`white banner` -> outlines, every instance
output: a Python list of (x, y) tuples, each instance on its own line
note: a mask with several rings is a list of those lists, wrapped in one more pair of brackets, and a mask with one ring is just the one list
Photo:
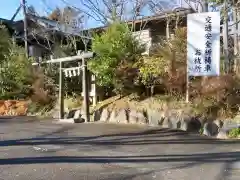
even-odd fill
[(188, 76), (218, 76), (220, 73), (220, 12), (208, 12), (204, 13), (199, 13), (189, 14), (187, 18), (187, 56)]

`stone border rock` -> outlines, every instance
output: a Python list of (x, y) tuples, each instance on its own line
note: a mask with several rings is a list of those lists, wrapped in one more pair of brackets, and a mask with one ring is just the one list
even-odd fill
[[(208, 121), (199, 117), (193, 117), (189, 114), (179, 113), (178, 111), (174, 110), (169, 111), (153, 110), (150, 109), (145, 111), (141, 111), (133, 109), (127, 109), (111, 110), (107, 108), (103, 108), (94, 112), (93, 117), (94, 121), (107, 122), (111, 123), (126, 124), (143, 124), (153, 126), (158, 126), (164, 128), (177, 129), (189, 132), (198, 133), (202, 132), (203, 135), (224, 139), (226, 139), (228, 133), (231, 129), (228, 124), (234, 123), (230, 121), (224, 121), (218, 120), (212, 121)], [(240, 124), (235, 124), (232, 128), (240, 127)]]

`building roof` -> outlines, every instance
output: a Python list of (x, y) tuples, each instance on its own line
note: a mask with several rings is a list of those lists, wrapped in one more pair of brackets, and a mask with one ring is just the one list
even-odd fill
[[(126, 23), (130, 24), (134, 23), (136, 24), (148, 22), (159, 21), (163, 21), (167, 19), (165, 18), (172, 16), (177, 15), (181, 17), (183, 17), (187, 15), (188, 14), (194, 13), (195, 11), (191, 9), (182, 8), (178, 8), (178, 9), (173, 10), (160, 13), (156, 15), (151, 16), (147, 16), (140, 19), (139, 17), (139, 19), (127, 21)], [(103, 26), (90, 29), (84, 29), (87, 30), (91, 30), (95, 31), (93, 30), (99, 31), (97, 30), (102, 30), (108, 27), (107, 25), (105, 26)]]
[(139, 23), (143, 21), (149, 21), (164, 20), (168, 17), (177, 15), (180, 16), (187, 16), (185, 15), (195, 12), (191, 9), (179, 8), (180, 9), (176, 9), (173, 11), (174, 10), (159, 13), (159, 14), (152, 16), (148, 16), (141, 19), (132, 21), (128, 21), (128, 23), (133, 23), (131, 22), (138, 23)]
[[(28, 14), (28, 21), (29, 29), (35, 26), (35, 27), (39, 26), (38, 31), (40, 27), (47, 30), (45, 31), (48, 32), (52, 32), (64, 34), (69, 35), (73, 35), (80, 36), (84, 34), (81, 32), (88, 31), (102, 31), (108, 27), (107, 25), (105, 26), (95, 28), (87, 29), (80, 29), (74, 28), (69, 25), (66, 29), (66, 25), (57, 21), (51, 20), (45, 17), (40, 17), (32, 14)], [(132, 20), (125, 22), (131, 25), (132, 23), (139, 24), (145, 22), (162, 21), (166, 20), (166, 18), (173, 15), (177, 15), (182, 17), (194, 12), (192, 9), (190, 9), (178, 8), (173, 11), (169, 11), (163, 12), (153, 16), (147, 16), (140, 19)], [(11, 26), (12, 29), (14, 29), (17, 36), (17, 38), (23, 38), (24, 28), (24, 24), (23, 20), (15, 21), (8, 20), (6, 19), (2, 19), (4, 22)], [(38, 34), (38, 38), (42, 37), (40, 32), (36, 34)], [(88, 37), (82, 36), (84, 37), (82, 38), (90, 38)], [(31, 36), (31, 34), (28, 35)]]

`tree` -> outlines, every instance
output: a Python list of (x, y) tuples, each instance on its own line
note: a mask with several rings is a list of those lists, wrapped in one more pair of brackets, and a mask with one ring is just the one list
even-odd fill
[(1, 29), (0, 47), (1, 49), (1, 59), (0, 63), (1, 67), (1, 74), (0, 78), (1, 86), (1, 95), (0, 93), (1, 98), (20, 98), (20, 95), (24, 96), (30, 93), (31, 85), (32, 81), (31, 74), (31, 60), (26, 58), (24, 49), (12, 43), (10, 38), (6, 32), (5, 29)]
[[(83, 28), (82, 25), (83, 25), (82, 21), (83, 15), (79, 11), (72, 8), (68, 6), (65, 7), (60, 9), (58, 7), (53, 10), (48, 16), (49, 17), (42, 17), (36, 13), (34, 14), (35, 16), (31, 18), (35, 21), (33, 25), (29, 31), (29, 36), (31, 35), (40, 46), (53, 55), (57, 55), (55, 54), (54, 53), (54, 49), (56, 45), (68, 45), (73, 49), (75, 50), (75, 55), (78, 48), (77, 47), (77, 41), (78, 41), (82, 40), (80, 38), (76, 37), (76, 32), (74, 32), (74, 27), (78, 30)], [(47, 19), (51, 20), (53, 21), (47, 21), (49, 20)]]
[(98, 56), (89, 62), (89, 69), (96, 75), (97, 79), (97, 83), (101, 86), (111, 87), (112, 86), (117, 90), (123, 92), (124, 88), (126, 88), (130, 82), (133, 87), (133, 78), (136, 74), (137, 70), (134, 67), (134, 65), (140, 57), (145, 48), (141, 45), (138, 42), (132, 35), (129, 29), (127, 24), (121, 23), (117, 21), (109, 26), (106, 31), (99, 35), (95, 35), (92, 44), (92, 49)]
[[(67, 6), (62, 9), (61, 9), (58, 7), (51, 12), (48, 17), (51, 21), (52, 20), (69, 25), (72, 23), (74, 23), (73, 20), (79, 21), (81, 20), (81, 16), (79, 16), (80, 12), (75, 9), (68, 6)], [(79, 23), (78, 21), (77, 23)]]
[(52, 11), (51, 14), (49, 14), (48, 18), (51, 20), (57, 21), (61, 21), (61, 11), (58, 7)]
[(116, 18), (122, 21), (133, 20), (134, 20), (140, 17), (143, 17), (143, 9), (146, 5), (148, 0), (80, 0), (81, 7), (77, 7), (73, 5), (67, 0), (62, 0), (65, 4), (79, 10), (90, 18), (101, 24), (106, 25), (110, 25), (113, 21), (113, 16), (118, 17)]
[(1, 89), (0, 94), (0, 99), (30, 99), (34, 102), (42, 106), (49, 105), (53, 104), (55, 99), (56, 86), (50, 77), (45, 75), (42, 71), (44, 69), (37, 67), (32, 67), (32, 58), (27, 58), (25, 52), (24, 48), (17, 45), (12, 42), (10, 37), (5, 28), (0, 29), (0, 57), (1, 55), (0, 64), (0, 85)]
[(174, 89), (182, 93), (184, 86), (186, 82), (186, 62), (187, 54), (186, 50), (187, 40), (187, 35), (186, 28), (180, 28), (175, 30), (175, 36), (167, 40), (162, 40), (161, 44), (155, 47), (155, 50), (153, 50), (153, 55), (140, 61), (138, 66), (140, 71), (139, 76), (140, 80), (145, 86), (150, 87), (154, 89), (155, 86), (161, 85), (170, 91)]
[(37, 15), (35, 14), (37, 14), (35, 9), (34, 6), (31, 6), (27, 7), (27, 14)]
[(3, 64), (5, 61), (5, 54), (8, 53), (10, 46), (11, 42), (10, 40), (10, 36), (7, 28), (3, 25), (2, 26), (0, 29), (0, 37), (1, 35), (0, 42), (0, 65), (4, 65)]

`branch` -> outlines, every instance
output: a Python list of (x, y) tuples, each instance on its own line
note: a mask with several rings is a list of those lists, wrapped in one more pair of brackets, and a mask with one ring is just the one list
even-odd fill
[[(105, 22), (105, 20), (104, 22), (100, 16), (99, 18), (99, 15), (94, 13), (97, 17), (97, 18), (86, 10), (79, 8), (73, 5), (68, 2), (66, 1), (68, 0), (61, 0), (62, 2), (72, 8), (80, 11), (90, 17), (94, 19), (95, 21), (100, 22), (104, 24)], [(91, 11), (91, 8), (88, 6), (87, 5), (88, 9), (89, 10)]]

